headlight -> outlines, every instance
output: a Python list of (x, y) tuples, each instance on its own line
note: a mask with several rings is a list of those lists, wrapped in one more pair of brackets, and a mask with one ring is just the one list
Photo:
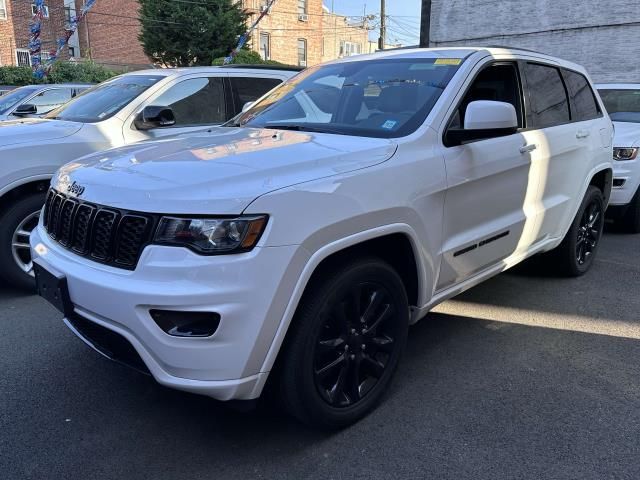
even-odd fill
[(630, 160), (634, 160), (636, 157), (638, 152), (638, 148), (613, 148), (613, 156), (614, 160), (623, 161)]
[(155, 235), (154, 243), (168, 245), (183, 246), (204, 254), (236, 253), (252, 249), (257, 243), (267, 223), (267, 216), (249, 216), (228, 219), (220, 218), (188, 218), (162, 217)]

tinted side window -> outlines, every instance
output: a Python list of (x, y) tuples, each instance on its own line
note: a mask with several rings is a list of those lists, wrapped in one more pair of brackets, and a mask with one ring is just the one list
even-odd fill
[(256, 100), (266, 93), (280, 84), (282, 80), (271, 78), (230, 77), (230, 79), (234, 98), (234, 104), (238, 112), (241, 111), (245, 104)]
[(172, 107), (176, 120), (175, 127), (218, 124), (226, 120), (226, 114), (223, 78), (195, 78), (176, 83), (151, 103), (154, 105)]
[(579, 73), (563, 69), (563, 73), (569, 94), (571, 105), (572, 121), (580, 121), (593, 119), (601, 116), (600, 110), (596, 102), (594, 93), (586, 78)]
[(45, 114), (66, 103), (72, 98), (72, 89), (68, 88), (64, 88), (62, 89), (53, 89), (42, 92), (28, 102), (29, 103), (35, 105), (37, 108), (37, 114)]
[(459, 129), (463, 128), (465, 112), (468, 106), (472, 101), (483, 100), (490, 100), (504, 102), (512, 104), (516, 111), (518, 119), (518, 128), (524, 128), (523, 120), (520, 83), (518, 76), (516, 64), (497, 64), (491, 65), (480, 72), (467, 91), (459, 107), (451, 121), (449, 128)]
[(527, 80), (527, 84), (529, 91), (532, 128), (544, 128), (570, 122), (569, 104), (563, 82), (558, 68), (537, 64), (527, 63), (525, 67), (525, 73)]

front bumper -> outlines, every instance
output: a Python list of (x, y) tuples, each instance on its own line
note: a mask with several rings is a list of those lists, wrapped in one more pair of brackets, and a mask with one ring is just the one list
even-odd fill
[[(629, 204), (640, 187), (640, 157), (635, 160), (627, 161), (614, 161), (614, 171), (613, 178), (614, 184), (612, 191), (610, 205), (615, 206), (625, 206)], [(622, 183), (622, 186), (616, 186), (617, 183)]]
[[(159, 246), (146, 246), (135, 271), (127, 271), (99, 264), (75, 255), (50, 239), (41, 225), (31, 234), (32, 256), (66, 276), (70, 298), (74, 308), (74, 315), (118, 334), (131, 344), (150, 373), (159, 383), (173, 388), (206, 395), (222, 400), (258, 398), (268, 375), (262, 368), (300, 272), (308, 259), (306, 251), (298, 246), (266, 247), (237, 255), (201, 256), (182, 248)], [(182, 338), (169, 336), (154, 322), (148, 311), (152, 309), (215, 312), (221, 316), (220, 326), (211, 338)], [(74, 317), (64, 321), (78, 336), (95, 348), (96, 344), (74, 326)]]

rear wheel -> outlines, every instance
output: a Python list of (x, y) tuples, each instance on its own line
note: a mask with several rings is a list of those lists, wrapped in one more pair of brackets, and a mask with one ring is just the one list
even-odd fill
[(574, 220), (562, 243), (552, 253), (554, 267), (560, 273), (567, 276), (580, 276), (586, 273), (592, 265), (600, 243), (604, 226), (604, 201), (602, 192), (596, 187), (590, 185)]
[(280, 395), (285, 407), (303, 423), (322, 428), (340, 428), (356, 422), (372, 410), (381, 400), (391, 381), (405, 346), (408, 328), (408, 300), (402, 281), (394, 269), (381, 260), (372, 258), (352, 262), (338, 271), (318, 279), (305, 294), (293, 322), (285, 350), (280, 378)]
[(38, 223), (40, 213), (46, 197), (39, 193), (29, 195), (21, 198), (0, 215), (0, 276), (8, 285), (31, 290), (35, 288), (29, 241), (31, 233)]
[(625, 213), (625, 214), (620, 221), (621, 222), (621, 226), (626, 232), (635, 234), (640, 233), (640, 188), (634, 196)]

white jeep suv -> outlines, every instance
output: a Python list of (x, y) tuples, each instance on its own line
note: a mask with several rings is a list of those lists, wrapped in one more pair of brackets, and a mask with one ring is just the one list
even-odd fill
[(640, 146), (640, 84), (602, 84), (596, 86), (608, 113), (614, 124), (615, 130), (613, 145), (614, 170), (613, 187), (608, 215), (627, 231), (631, 233), (640, 233), (640, 158), (639, 154)]
[(37, 118), (0, 122), (0, 278), (9, 284), (33, 290), (32, 266), (28, 238), (37, 221), (51, 177), (60, 166), (80, 156), (132, 143), (201, 129), (223, 123), (240, 112), (245, 103), (255, 100), (296, 73), (290, 69), (233, 66), (223, 67), (164, 69), (141, 71), (120, 76), (95, 87), (41, 118)]
[(583, 275), (592, 264), (601, 237), (612, 177), (612, 124), (582, 67), (539, 54), (505, 49), (455, 48), (400, 50), (345, 59), (309, 69), (270, 93), (224, 128), (117, 149), (67, 164), (54, 177), (42, 218), (31, 239), (39, 293), (59, 308), (68, 327), (102, 354), (148, 372), (161, 384), (223, 400), (257, 399), (269, 380), (289, 411), (306, 423), (339, 428), (362, 417), (379, 402), (393, 375), (405, 346), (409, 325), (421, 319), (435, 305), (538, 253), (553, 251), (554, 266), (568, 275)]

